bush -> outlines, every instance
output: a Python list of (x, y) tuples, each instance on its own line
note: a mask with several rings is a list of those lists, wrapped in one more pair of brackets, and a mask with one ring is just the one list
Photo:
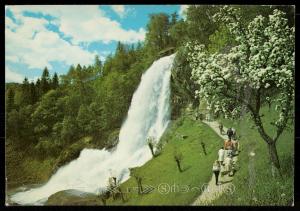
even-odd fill
[(35, 145), (34, 150), (38, 156), (40, 158), (45, 159), (47, 157), (54, 157), (59, 155), (61, 148), (61, 146), (56, 143), (52, 140), (48, 139), (42, 139), (37, 143), (39, 144)]

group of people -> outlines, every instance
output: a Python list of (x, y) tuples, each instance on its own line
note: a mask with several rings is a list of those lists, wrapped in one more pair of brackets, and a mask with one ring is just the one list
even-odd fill
[[(229, 127), (226, 133), (228, 137), (228, 139), (233, 140), (231, 139), (236, 140), (237, 138), (236, 131), (232, 126), (230, 129)], [(220, 122), (219, 126), (220, 134), (223, 135), (224, 133), (223, 126)]]
[[(213, 168), (213, 172), (215, 175), (216, 185), (221, 185), (218, 181), (220, 172), (223, 174), (229, 173), (229, 176), (233, 176), (236, 170), (235, 165), (236, 164), (234, 159), (232, 157), (237, 156), (240, 151), (240, 145), (237, 139), (236, 138), (235, 131), (232, 127), (227, 130), (228, 139), (224, 141), (224, 146), (221, 147), (218, 152), (218, 159), (214, 161)], [(220, 133), (223, 132), (223, 125), (220, 129)]]

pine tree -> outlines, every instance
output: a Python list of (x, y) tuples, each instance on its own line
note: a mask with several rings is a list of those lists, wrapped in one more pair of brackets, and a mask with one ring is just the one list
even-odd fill
[(171, 23), (170, 24), (171, 26), (176, 24), (178, 16), (177, 12), (175, 12), (171, 14)]
[(37, 101), (37, 97), (36, 88), (34, 82), (31, 82), (30, 85), (30, 104), (32, 104), (32, 105)]
[(100, 60), (98, 55), (96, 55), (95, 58), (95, 62), (94, 66), (96, 75), (102, 75), (102, 64), (101, 60)]
[(44, 68), (41, 80), (41, 88), (42, 94), (45, 94), (50, 88), (50, 79), (49, 72), (46, 66), (45, 69)]
[(31, 103), (30, 96), (30, 85), (28, 81), (27, 77), (25, 77), (22, 85), (22, 90), (21, 105), (27, 105)]
[(52, 79), (52, 87), (53, 89), (57, 89), (59, 85), (59, 80), (56, 72), (55, 72)]
[(35, 85), (36, 91), (37, 100), (41, 97), (42, 93), (41, 86), (41, 81), (39, 77), (36, 82), (36, 87)]

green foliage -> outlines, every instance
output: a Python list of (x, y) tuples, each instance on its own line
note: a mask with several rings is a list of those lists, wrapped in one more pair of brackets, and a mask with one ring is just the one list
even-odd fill
[(53, 89), (57, 89), (59, 84), (59, 81), (57, 73), (54, 73), (52, 80), (52, 84), (51, 84)]
[(170, 26), (169, 17), (167, 14), (163, 13), (158, 13), (160, 14), (151, 14), (149, 23), (147, 25), (147, 30), (146, 37), (145, 39), (147, 52), (150, 57), (152, 56), (156, 56), (156, 53), (169, 46), (170, 44), (170, 37), (168, 31)]
[(180, 46), (187, 41), (188, 37), (188, 35), (186, 31), (187, 29), (187, 23), (183, 20), (179, 20), (179, 21), (175, 23), (175, 24), (171, 26), (169, 30), (170, 36), (172, 40), (172, 46), (180, 47), (178, 46)]
[(190, 41), (191, 40), (195, 40), (200, 42), (201, 43), (206, 45), (209, 44), (209, 36), (214, 33), (214, 32), (217, 28), (217, 24), (212, 20), (212, 16), (218, 11), (219, 6), (201, 5), (190, 5), (187, 10), (187, 33)]
[(200, 100), (196, 99), (195, 99), (194, 95), (196, 88), (196, 86), (193, 80), (191, 80), (191, 69), (188, 62), (187, 57), (188, 56), (186, 51), (184, 47), (180, 47), (177, 53), (173, 64), (171, 82), (171, 96), (173, 108), (172, 109), (172, 118), (176, 118), (180, 113), (180, 110), (189, 103), (190, 103), (191, 101), (194, 106), (194, 107), (198, 106)]
[(51, 132), (53, 126), (57, 121), (61, 121), (63, 118), (63, 113), (56, 104), (60, 101), (58, 101), (62, 94), (60, 91), (55, 90), (51, 90), (51, 91), (44, 95), (32, 115), (32, 119), (33, 123), (35, 126), (34, 128), (35, 134), (38, 138), (48, 136)]
[(75, 118), (72, 116), (65, 116), (62, 123), (63, 125), (61, 133), (61, 138), (68, 144), (76, 141), (76, 136), (79, 131), (78, 130), (78, 125)]
[(48, 157), (58, 156), (60, 154), (61, 148), (61, 147), (56, 144), (53, 140), (48, 139), (44, 139), (44, 140), (38, 142), (38, 143), (34, 148), (35, 151), (40, 159), (44, 160), (45, 159)]
[(103, 67), (101, 60), (100, 60), (98, 55), (95, 56), (94, 70), (95, 74), (100, 75), (101, 77), (102, 73), (102, 67), (103, 69), (102, 65)]
[(41, 90), (42, 94), (44, 94), (51, 88), (50, 85), (50, 79), (49, 72), (47, 68), (48, 67), (45, 67), (42, 74), (41, 81)]
[(6, 105), (7, 112), (10, 112), (15, 106), (14, 99), (15, 93), (13, 89), (11, 88), (10, 87), (7, 91), (7, 98), (6, 103), (7, 101), (7, 107)]
[(208, 46), (208, 49), (209, 53), (219, 53), (217, 52), (223, 53), (227, 53), (231, 47), (233, 47), (236, 43), (232, 35), (228, 29), (228, 28), (223, 25), (220, 25), (218, 29), (209, 37), (210, 43)]
[(11, 137), (12, 141), (13, 140), (18, 144), (22, 146), (32, 143), (35, 139), (33, 137), (33, 130), (32, 123), (30, 119), (30, 115), (32, 114), (34, 108), (30, 105), (28, 105), (28, 106), (20, 108), (20, 110), (18, 111), (14, 109), (9, 113), (8, 113), (6, 129), (7, 135), (7, 137)]

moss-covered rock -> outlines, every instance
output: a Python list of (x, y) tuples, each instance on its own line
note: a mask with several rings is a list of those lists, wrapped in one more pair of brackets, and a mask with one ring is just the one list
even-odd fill
[(65, 191), (61, 191), (54, 194), (49, 197), (46, 203), (46, 205), (102, 205), (101, 199), (96, 195), (78, 191), (76, 190), (63, 190)]
[(117, 129), (112, 132), (110, 134), (105, 142), (106, 149), (111, 149), (117, 145), (119, 141), (119, 137), (120, 129)]

